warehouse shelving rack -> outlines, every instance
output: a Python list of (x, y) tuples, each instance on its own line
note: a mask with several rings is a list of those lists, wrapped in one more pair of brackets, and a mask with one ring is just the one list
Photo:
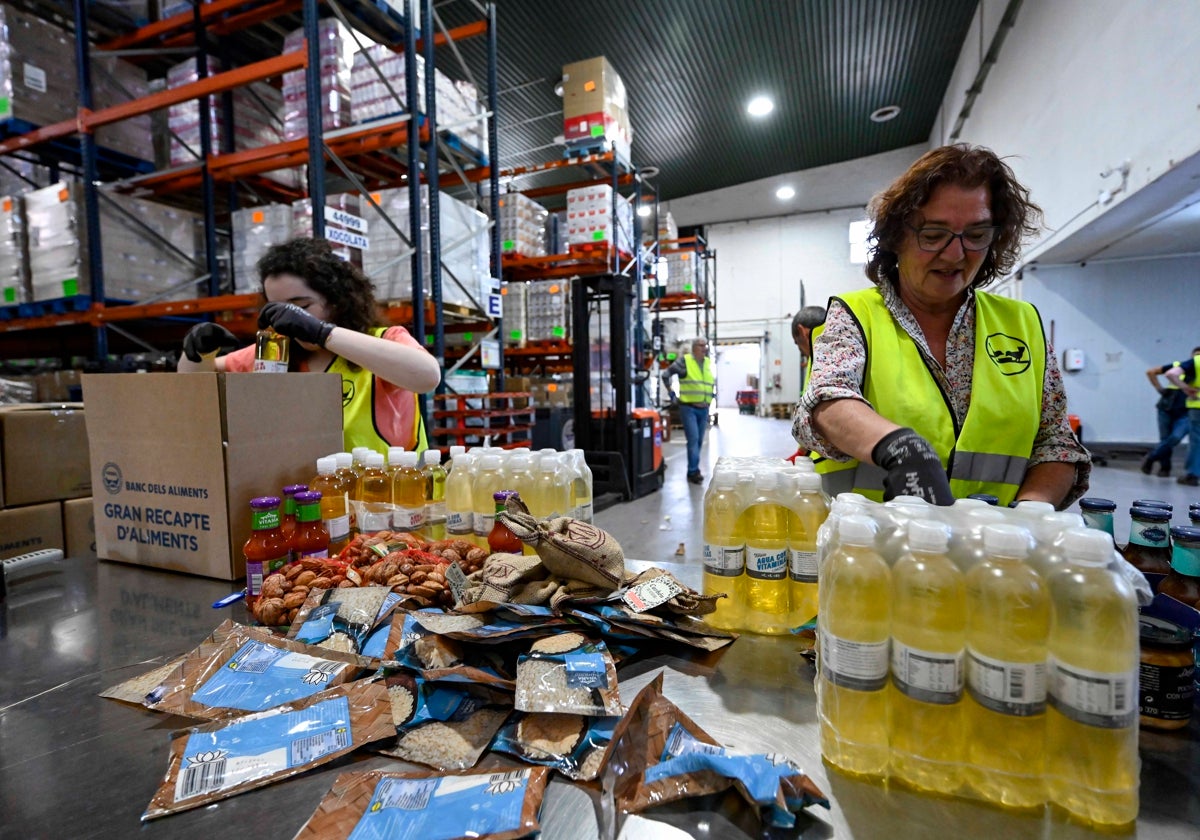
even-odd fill
[[(0, 320), (0, 356), (5, 355), (4, 334), (27, 336), (30, 331), (86, 326), (94, 330), (93, 356), (106, 358), (108, 327), (146, 346), (114, 323), (225, 313), (227, 323), (253, 329), (248, 313), (261, 302), (257, 295), (219, 294), (216, 231), (217, 183), (229, 187), (223, 210), (236, 209), (239, 184), (254, 194), (270, 188), (259, 176), (269, 171), (321, 161), (327, 165), (308, 167), (308, 194), (315, 207), (324, 207), (327, 170), (333, 170), (373, 203), (369, 190), (407, 180), (410, 193), (410, 231), (421, 231), (420, 185), (429, 188), (430, 251), (412, 247), (413, 299), (425, 305), (389, 306), (387, 315), (392, 322), (411, 320), (414, 336), (421, 342), (431, 321), (434, 352), (441, 360), (444, 350), (438, 198), (440, 175), (453, 170), (466, 185), (490, 180), (494, 219), (498, 192), (496, 116), (496, 5), (474, 3), (482, 19), (447, 31), (429, 0), (405, 0), (403, 15), (378, 0), (323, 0), (339, 18), (375, 40), (403, 50), (407, 60), (407, 89), (398, 116), (323, 133), (319, 108), (320, 78), (307, 73), (308, 135), (305, 139), (239, 152), (212, 149), (208, 107), (201, 107), (201, 149), (197, 163), (160, 172), (118, 171), (116, 187), (177, 202), (199, 189), (205, 221), (205, 258), (210, 295), (192, 300), (116, 305), (104, 296), (103, 267), (99, 248), (88, 249), (92, 289), (88, 306)], [(276, 77), (287, 71), (320, 65), (317, 41), (318, 0), (219, 0), (193, 6), (192, 11), (109, 38), (97, 48), (118, 55), (149, 56), (167, 50), (194, 48), (199, 80), (105, 109), (92, 109), (88, 37), (75, 37), (80, 103), (76, 118), (47, 126), (31, 127), (0, 140), (0, 155), (34, 156), (55, 166), (76, 163), (85, 186), (85, 214), (91, 243), (99, 241), (99, 181), (114, 178), (111, 166), (103, 167), (92, 132), (96, 128), (176, 104), (224, 93), (255, 81)], [(453, 46), (455, 39), (487, 37), (487, 103), (481, 118), (487, 121), (487, 149), (469, 149), (453, 131), (438, 128), (434, 47)], [(228, 35), (299, 12), (307, 35), (307, 49), (266, 58), (211, 76), (206, 73), (210, 36)], [(75, 32), (90, 33), (88, 0), (73, 0)], [(416, 58), (419, 51), (425, 58), (425, 110), (418, 114)], [(500, 276), (500, 242), (493, 225), (490, 244), (492, 274)], [(406, 24), (418, 4), (426, 33)], [(324, 216), (315, 212), (314, 235), (323, 235)], [(422, 285), (426, 263), (432, 280), (428, 295)], [(70, 139), (78, 137), (78, 155), (72, 160)], [(407, 241), (397, 226), (384, 215), (384, 221)]]
[(663, 408), (663, 391), (659, 374), (667, 367), (672, 359), (663, 342), (662, 320), (664, 313), (693, 313), (695, 334), (706, 336), (711, 347), (717, 344), (716, 276), (717, 264), (717, 252), (709, 247), (706, 239), (700, 232), (691, 236), (658, 242), (658, 255), (685, 254), (696, 260), (697, 272), (696, 288), (690, 293), (674, 293), (648, 296), (645, 305), (651, 314), (653, 339), (650, 352), (646, 359), (646, 366), (654, 375), (653, 402), (656, 407)]

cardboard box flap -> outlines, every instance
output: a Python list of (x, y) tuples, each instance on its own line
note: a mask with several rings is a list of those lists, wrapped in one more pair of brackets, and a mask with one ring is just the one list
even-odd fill
[[(187, 448), (213, 445), (221, 441), (221, 423), (216, 374), (190, 374), (153, 373), (149, 374), (95, 374), (82, 376), (84, 403), (88, 410), (89, 440), (124, 441), (143, 440)], [(164, 417), (177, 417), (186, 434), (173, 438), (162, 434)], [(148, 394), (143, 386), (148, 378), (153, 378), (153, 395), (157, 405), (142, 405)]]
[[(342, 402), (341, 377), (337, 374), (306, 374), (302, 376), (276, 375), (229, 375), (222, 377), (220, 384), (222, 391), (221, 404), (224, 423), (222, 430), (223, 440), (242, 443), (274, 441), (311, 430), (327, 431), (342, 424)], [(266, 405), (279, 422), (268, 424), (261, 423), (261, 407)]]

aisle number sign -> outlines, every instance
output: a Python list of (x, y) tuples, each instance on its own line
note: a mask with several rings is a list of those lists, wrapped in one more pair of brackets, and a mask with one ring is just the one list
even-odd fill
[(485, 287), (487, 291), (486, 309), (486, 313), (489, 318), (498, 319), (503, 318), (503, 312), (502, 299), (503, 295), (501, 282), (499, 278), (488, 278)]

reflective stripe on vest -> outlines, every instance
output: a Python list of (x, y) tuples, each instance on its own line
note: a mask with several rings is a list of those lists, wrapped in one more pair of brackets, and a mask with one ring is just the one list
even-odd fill
[[(978, 492), (999, 496), (1001, 506), (1012, 502), (1023, 479), (1040, 422), (1047, 349), (1039, 315), (1033, 305), (976, 291), (975, 357), (973, 366), (971, 403), (961, 429), (957, 425), (948, 396), (941, 391), (917, 345), (890, 314), (878, 290), (873, 287), (838, 298), (856, 319), (867, 349), (862, 394), (878, 414), (899, 424), (913, 428), (933, 445), (948, 471), (952, 493), (959, 498)], [(830, 494), (851, 490), (881, 501), (884, 471), (871, 465), (825, 460), (816, 466)]]
[[(1188, 398), (1185, 404), (1188, 409), (1200, 409), (1200, 393), (1196, 397)], [(1193, 357), (1194, 371), (1199, 371), (1200, 371), (1200, 354)], [(1187, 384), (1195, 385), (1198, 378), (1194, 372), (1191, 383), (1184, 379)]]
[(686, 377), (680, 379), (679, 386), (679, 399), (682, 403), (706, 405), (712, 402), (714, 391), (714, 378), (710, 361), (706, 356), (702, 369), (693, 354), (689, 353), (685, 356), (686, 372)]
[[(343, 382), (343, 409), (344, 443), (348, 451), (357, 446), (366, 446), (377, 452), (385, 452), (389, 446), (403, 446), (407, 451), (423, 452), (428, 445), (416, 394), (412, 394), (414, 410), (414, 422), (408, 440), (390, 441), (384, 438), (376, 425), (374, 416), (375, 398), (375, 376), (368, 370), (360, 366), (353, 366), (341, 356), (336, 356), (326, 371), (341, 375)], [(377, 327), (370, 330), (371, 335), (381, 338), (387, 327)]]

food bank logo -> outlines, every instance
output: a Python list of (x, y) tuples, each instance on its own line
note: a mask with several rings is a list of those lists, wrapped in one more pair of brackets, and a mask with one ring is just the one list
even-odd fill
[(101, 474), (102, 483), (106, 490), (111, 494), (118, 494), (121, 490), (123, 486), (123, 476), (120, 468), (115, 462), (108, 462), (102, 467)]
[(989, 357), (1000, 369), (1004, 376), (1010, 376), (1024, 373), (1031, 366), (1031, 357), (1028, 345), (1022, 339), (1001, 333), (995, 333), (988, 336), (986, 340), (986, 350)]

